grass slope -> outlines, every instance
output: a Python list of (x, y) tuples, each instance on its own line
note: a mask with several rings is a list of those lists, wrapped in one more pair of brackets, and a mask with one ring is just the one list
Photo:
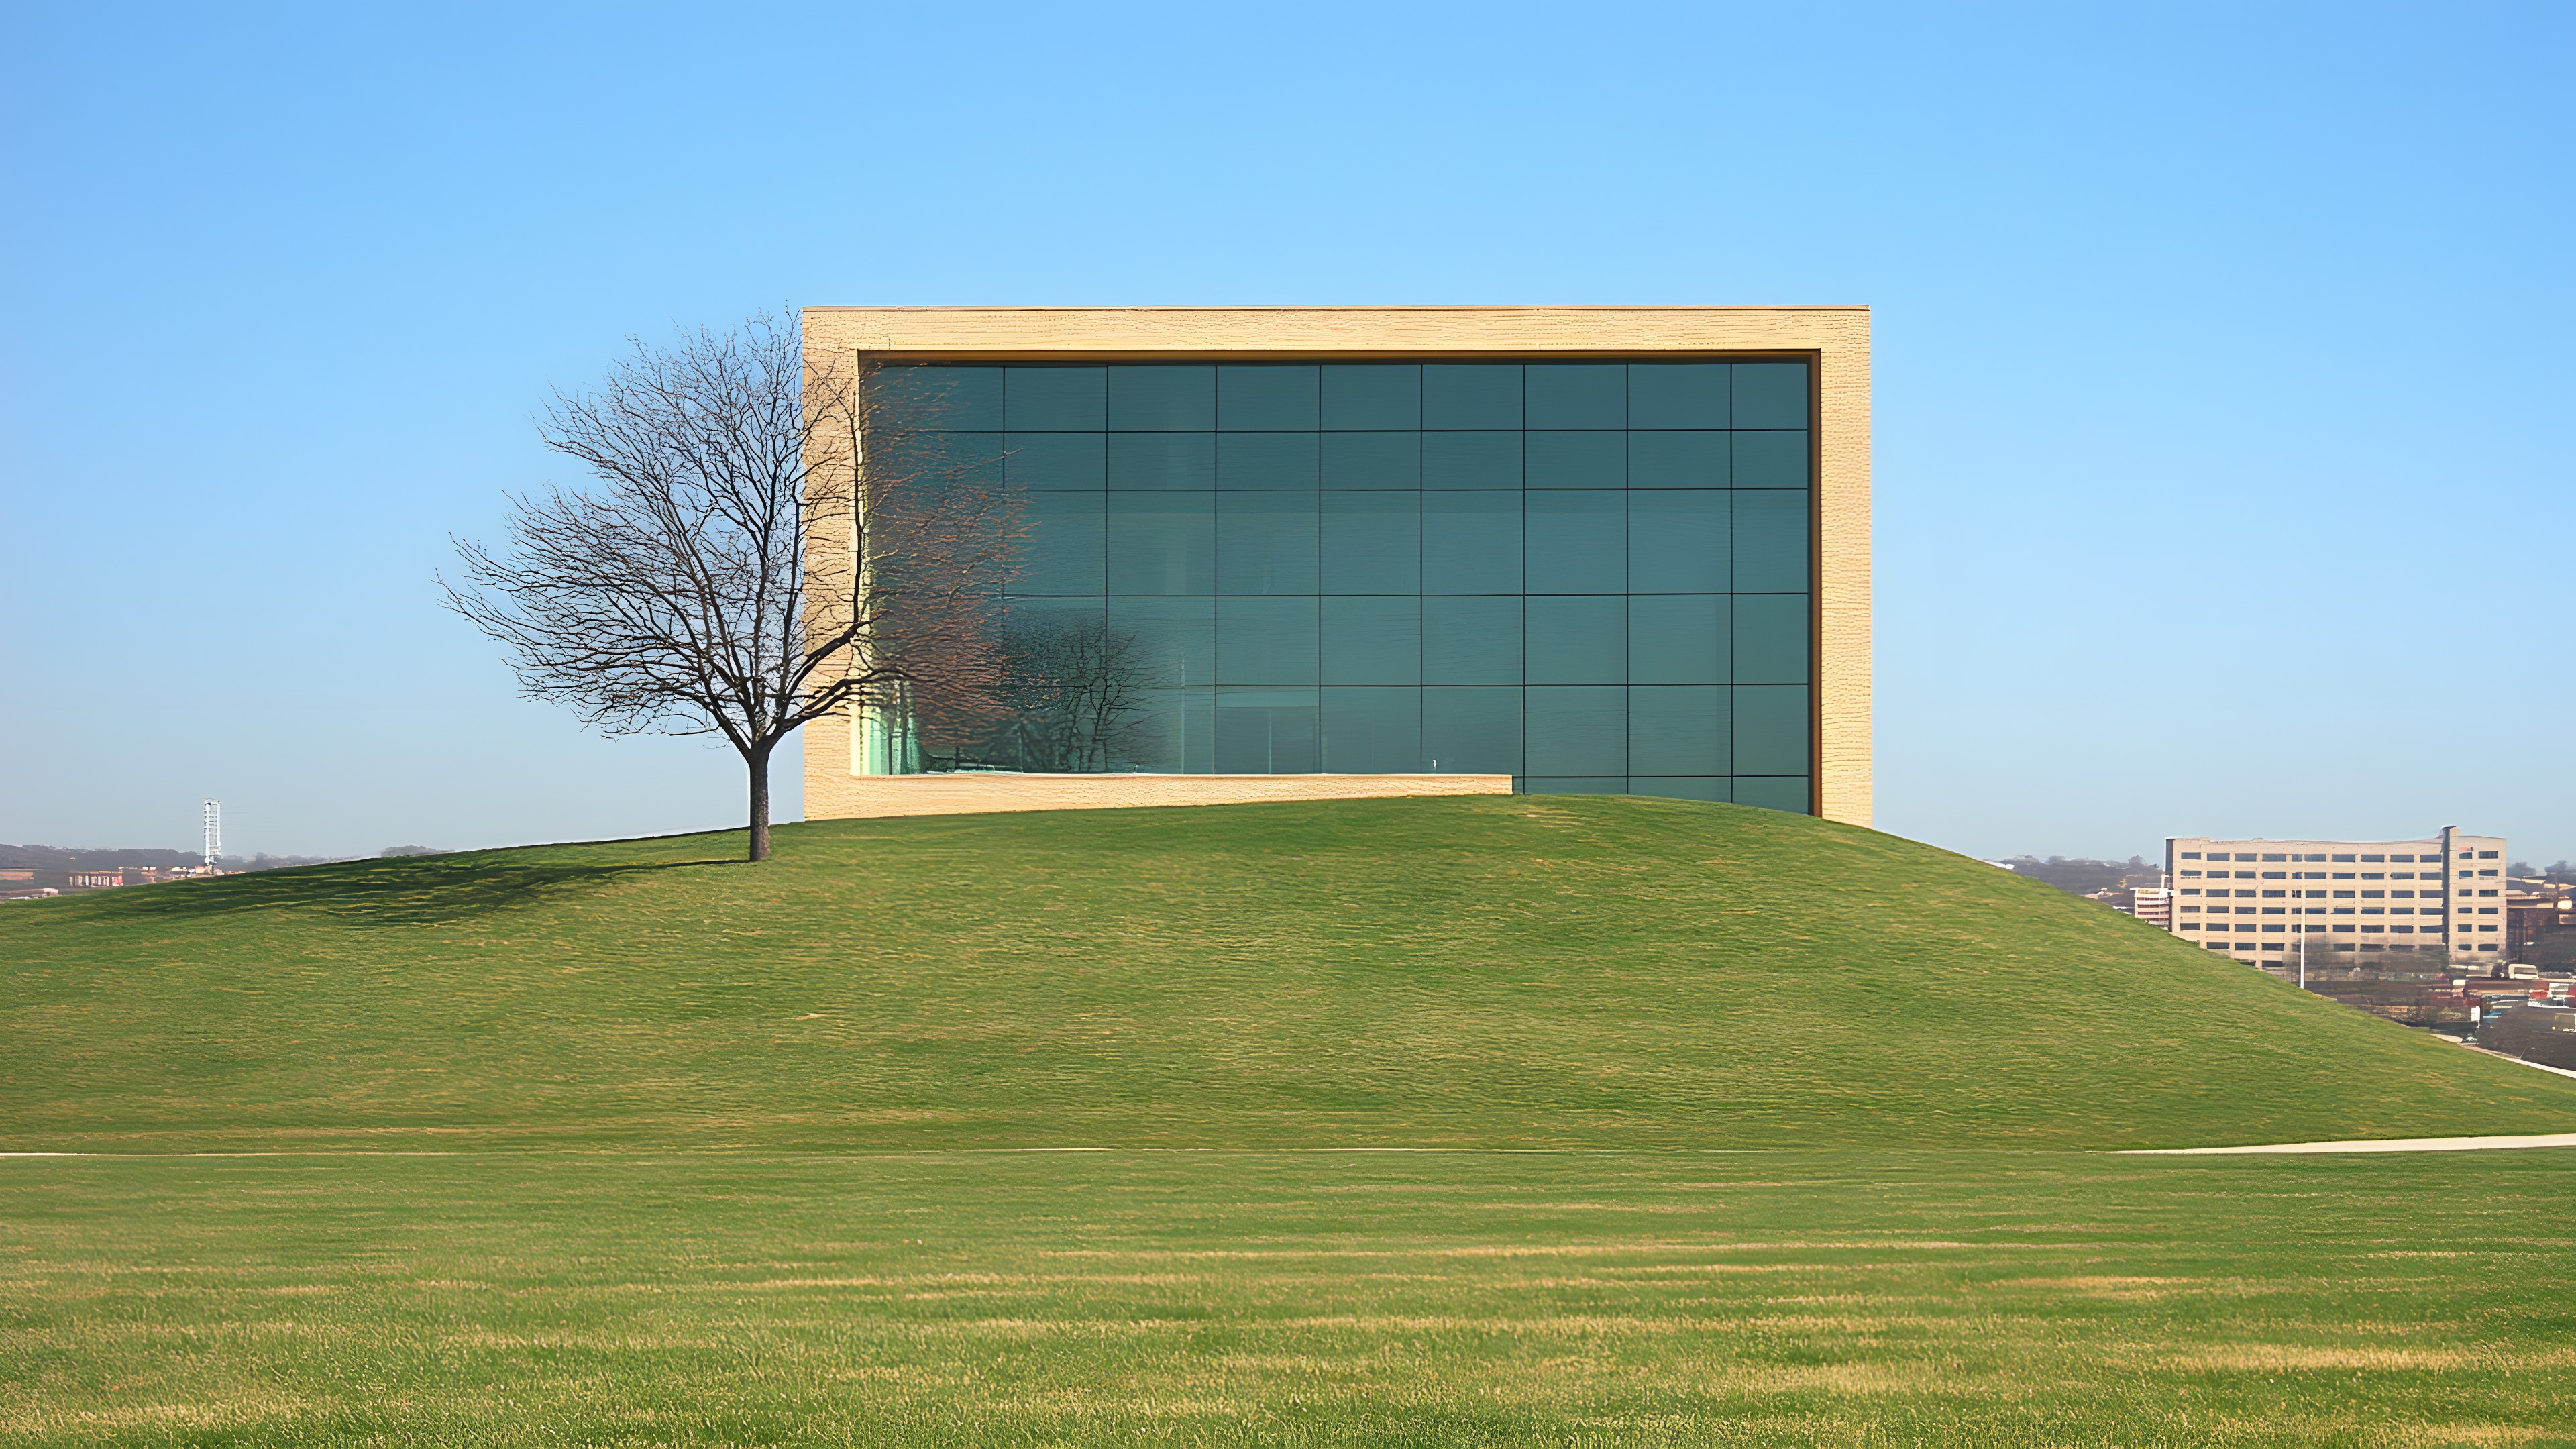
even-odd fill
[(1085, 1145), (1708, 1148), (1856, 1144), (2083, 1148), (2576, 1129), (2576, 1084), (2471, 1054), (2345, 1010), (2042, 885), (1897, 838), (1776, 812), (1645, 799), (1490, 797), (806, 824), (782, 829), (773, 863), (725, 863), (738, 837), (700, 836), (343, 865), (9, 907), (0, 917), (0, 1147), (34, 1149), (521, 1145), (866, 1150)]

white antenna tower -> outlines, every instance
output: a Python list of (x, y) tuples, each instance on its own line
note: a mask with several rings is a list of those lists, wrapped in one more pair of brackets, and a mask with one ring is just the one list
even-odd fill
[(216, 865), (221, 853), (220, 820), (220, 801), (206, 798), (203, 803), (203, 847), (204, 865), (210, 869)]

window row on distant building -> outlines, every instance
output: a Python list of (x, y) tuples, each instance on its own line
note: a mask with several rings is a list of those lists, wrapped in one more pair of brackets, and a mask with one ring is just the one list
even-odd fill
[[(2411, 863), (2420, 859), (2416, 854), (2328, 853), (2254, 853), (2232, 852), (2232, 862), (2277, 863), (2300, 861), (2315, 863)], [(2459, 859), (2498, 859), (2503, 852), (2494, 850), (2476, 851), (2458, 851)], [(2424, 863), (2441, 863), (2444, 859), (2443, 853), (2421, 853), (2420, 860)], [(2231, 853), (2207, 852), (2208, 862), (2230, 861)], [(2181, 860), (2202, 860), (2204, 852), (2185, 851), (2178, 854)]]
[[(2238, 871), (2232, 872), (2213, 870), (2206, 873), (2196, 870), (2182, 870), (2176, 873), (2179, 879), (2198, 879), (2333, 880), (2409, 880), (2420, 878), (2418, 872), (2397, 871), (2379, 872), (2328, 872)], [(2458, 878), (2467, 879), (2476, 877), (2495, 878), (2500, 874), (2496, 869), (2475, 870), (2464, 868), (2456, 872)], [(2443, 871), (2420, 872), (2421, 879), (2433, 880), (2446, 878)]]

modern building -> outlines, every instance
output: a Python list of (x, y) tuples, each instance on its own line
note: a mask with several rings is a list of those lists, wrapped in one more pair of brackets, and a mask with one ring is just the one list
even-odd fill
[(1870, 821), (1868, 312), (1859, 306), (1143, 309), (815, 308), (803, 315), (816, 364), (867, 368), (877, 411), (907, 454), (867, 465), (983, 482), (1012, 500), (1018, 532), (996, 643), (1020, 674), (1018, 717), (943, 728), (933, 711), (883, 701), (807, 727), (805, 808), (808, 817), (1465, 791), (1636, 793), (1745, 804)]
[(2171, 930), (2198, 944), (2287, 975), (2299, 967), (2303, 948), (2309, 966), (2365, 964), (2439, 974), (2458, 964), (2489, 973), (2505, 961), (2502, 901), (2506, 841), (2445, 828), (2435, 837), (2391, 842), (2347, 842), (2179, 837), (2168, 840), (2166, 867), (2176, 896)]

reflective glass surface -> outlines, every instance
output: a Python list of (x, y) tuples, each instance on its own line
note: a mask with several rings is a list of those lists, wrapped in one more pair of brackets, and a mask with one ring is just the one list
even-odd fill
[(1627, 389), (1628, 427), (1633, 430), (1722, 429), (1732, 427), (1730, 402), (1731, 366), (1724, 363), (1638, 363), (1628, 366)]
[(1321, 588), (1325, 594), (1409, 595), (1420, 593), (1422, 495), (1417, 492), (1390, 493), (1326, 491), (1320, 495), (1321, 541)]
[(1015, 491), (1100, 491), (1105, 487), (1106, 439), (1098, 432), (1018, 433), (1003, 435), (1005, 473)]
[(1613, 684), (1626, 682), (1625, 628), (1628, 599), (1623, 595), (1581, 596), (1530, 595), (1525, 601), (1524, 622), (1525, 680), (1532, 684)]
[(1223, 494), (1217, 499), (1217, 593), (1229, 595), (1315, 595), (1318, 591), (1318, 494), (1311, 491)]
[(1803, 361), (1406, 362), (886, 366), (870, 386), (895, 423), (875, 463), (881, 475), (941, 490), (999, 489), (1018, 524), (1006, 601), (992, 641), (1008, 678), (995, 709), (923, 711), (916, 721), (922, 769), (1509, 773), (1525, 790), (1647, 794), (1803, 811), (1811, 807), (1813, 730), (1811, 376)]
[(1231, 432), (1217, 435), (1217, 487), (1227, 491), (1313, 490), (1319, 483), (1319, 435), (1311, 431), (1299, 433), (1281, 432)]
[(1318, 368), (1311, 365), (1222, 365), (1218, 370), (1217, 427), (1229, 431), (1312, 431), (1319, 427)]
[(1317, 598), (1221, 598), (1217, 600), (1217, 678), (1219, 685), (1312, 685), (1318, 681), (1319, 623)]
[(1417, 432), (1349, 432), (1324, 434), (1320, 438), (1322, 486), (1333, 490), (1418, 490), (1422, 485), (1422, 435)]
[(1422, 369), (1423, 413), (1421, 427), (1434, 430), (1473, 429), (1518, 429), (1524, 426), (1522, 407), (1522, 366), (1515, 364), (1425, 364)]
[(1461, 597), (1432, 596), (1422, 599), (1423, 679), (1428, 684), (1519, 684), (1522, 679), (1522, 600), (1518, 595)]
[(1525, 486), (1535, 489), (1619, 489), (1626, 486), (1626, 434), (1619, 432), (1532, 432), (1525, 434)]
[(1014, 431), (1100, 431), (1106, 426), (1106, 368), (1091, 366), (1037, 366), (1004, 368), (1004, 426)]
[(1107, 495), (1106, 562), (1108, 593), (1145, 595), (1198, 595), (1214, 593), (1214, 493), (1112, 492)]
[(1325, 430), (1419, 430), (1421, 423), (1421, 367), (1417, 364), (1326, 364), (1320, 369), (1321, 425)]
[(1182, 492), (1204, 492), (1215, 484), (1215, 434), (1203, 433), (1111, 433), (1105, 440), (1106, 485), (1113, 490), (1164, 490)]
[(1532, 491), (1525, 493), (1523, 506), (1526, 535), (1524, 577), (1526, 590), (1532, 594), (1621, 593), (1628, 587), (1627, 497), (1623, 492)]
[(1422, 681), (1422, 600), (1416, 595), (1385, 597), (1326, 597), (1321, 600), (1322, 680), (1329, 685), (1416, 685)]
[(1422, 771), (1422, 692), (1411, 688), (1328, 688), (1321, 689), (1322, 769), (1332, 773), (1414, 773)]
[(1113, 431), (1191, 431), (1212, 429), (1215, 425), (1215, 368), (1207, 366), (1123, 365), (1107, 368), (1107, 427)]
[(1638, 491), (1628, 495), (1628, 588), (1638, 593), (1711, 593), (1724, 591), (1729, 585), (1731, 493), (1718, 490)]

